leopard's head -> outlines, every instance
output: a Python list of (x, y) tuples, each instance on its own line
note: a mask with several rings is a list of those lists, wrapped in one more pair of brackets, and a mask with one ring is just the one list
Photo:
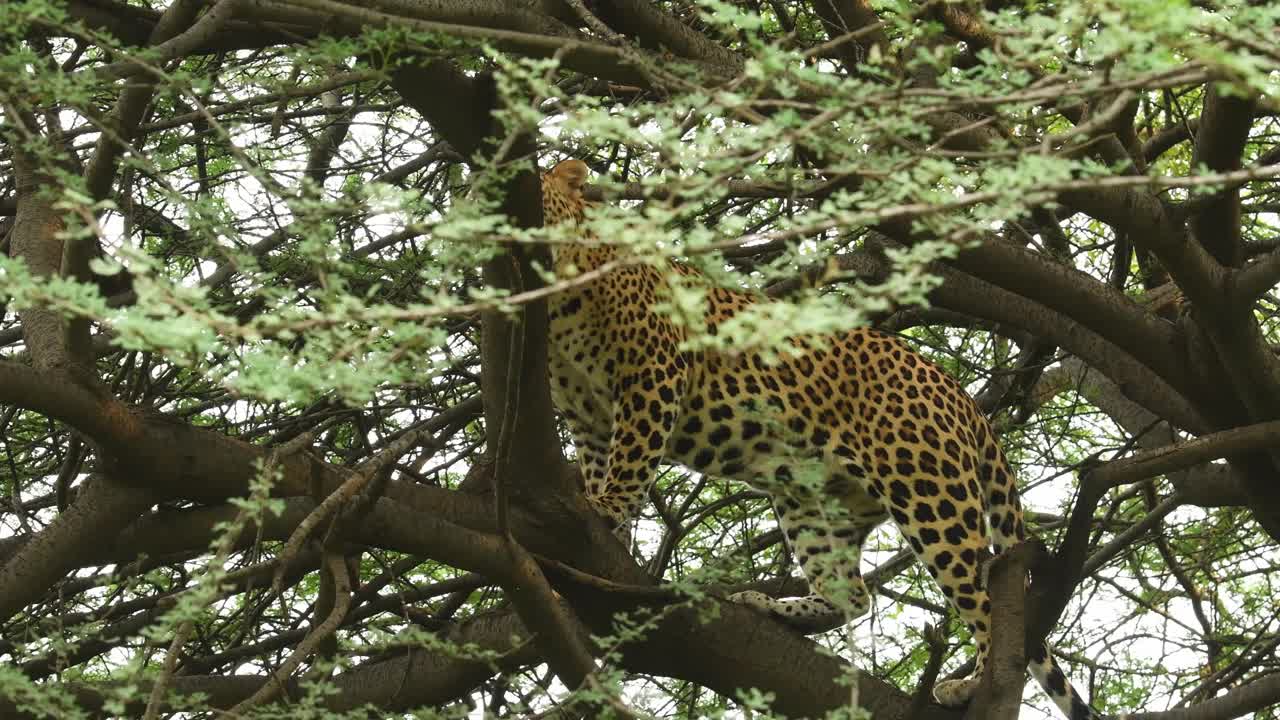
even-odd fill
[(582, 220), (586, 203), (582, 192), (590, 170), (582, 160), (570, 159), (561, 162), (542, 175), (542, 193), (544, 217), (544, 225), (551, 225), (568, 221), (578, 222)]

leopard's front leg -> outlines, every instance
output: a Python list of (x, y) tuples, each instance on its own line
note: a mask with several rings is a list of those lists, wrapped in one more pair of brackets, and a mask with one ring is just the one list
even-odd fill
[(615, 527), (621, 529), (638, 514), (647, 501), (649, 490), (656, 478), (656, 469), (662, 459), (666, 445), (675, 425), (679, 410), (679, 400), (683, 387), (683, 368), (677, 365), (670, 367), (655, 364), (645, 366), (619, 376), (612, 385), (614, 399), (612, 432), (608, 449), (603, 487), (594, 493), (588, 485), (588, 498), (599, 511), (615, 523)]

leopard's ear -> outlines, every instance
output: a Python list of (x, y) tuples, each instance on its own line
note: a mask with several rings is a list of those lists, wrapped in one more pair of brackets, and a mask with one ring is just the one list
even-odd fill
[(586, 163), (577, 159), (569, 159), (559, 163), (550, 171), (551, 175), (561, 180), (570, 189), (580, 191), (584, 185), (589, 174), (590, 170)]

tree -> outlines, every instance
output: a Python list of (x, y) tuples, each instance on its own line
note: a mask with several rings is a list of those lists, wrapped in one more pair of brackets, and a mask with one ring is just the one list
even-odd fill
[[(0, 707), (6, 717), (146, 716), (221, 709), (233, 716), (462, 716), (467, 714), (685, 717), (765, 711), (795, 716), (868, 710), (877, 718), (963, 718), (927, 699), (936, 678), (965, 671), (966, 637), (894, 532), (874, 538), (876, 610), (846, 628), (808, 638), (724, 598), (738, 588), (803, 593), (765, 502), (740, 486), (667, 468), (628, 547), (587, 507), (547, 390), (546, 297), (581, 278), (549, 277), (546, 248), (566, 231), (542, 228), (536, 167), (572, 155), (594, 166), (592, 230), (642, 263), (678, 258), (724, 286), (755, 288), (782, 300), (697, 345), (771, 349), (779, 338), (868, 322), (901, 334), (972, 388), (1018, 467), (1032, 529), (1052, 551), (1015, 553), (999, 578), (997, 655), (1015, 669), (988, 677), (982, 717), (1014, 717), (1021, 701), (1023, 646), (1050, 636), (1074, 681), (1101, 710), (1158, 718), (1279, 717), (1280, 369), (1277, 300), (1277, 7), (1249, 2), (881, 3), (847, 0), (745, 2), (286, 0), (14, 0), (4, 5), (0, 84), (0, 433), (6, 469), (0, 540)], [(689, 289), (660, 311), (696, 318), (702, 291)]]

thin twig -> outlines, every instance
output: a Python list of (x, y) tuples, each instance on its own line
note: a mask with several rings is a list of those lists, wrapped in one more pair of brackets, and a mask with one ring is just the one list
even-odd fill
[(921, 717), (926, 705), (931, 701), (932, 691), (935, 685), (945, 657), (947, 646), (945, 636), (940, 627), (928, 623), (921, 634), (929, 647), (929, 656), (923, 672), (912, 697), (911, 705), (906, 717)]
[(181, 650), (189, 638), (194, 628), (194, 622), (188, 619), (179, 626), (167, 651), (162, 668), (152, 687), (142, 720), (156, 720), (159, 714), (164, 694), (175, 671)]
[(280, 592), (283, 588), (284, 576), (308, 538), (319, 524), (332, 516), (341, 506), (354, 498), (381, 470), (416, 442), (420, 435), (420, 431), (411, 431), (390, 444), (382, 451), (355, 469), (341, 486), (326, 497), (296, 528), (278, 555), (278, 566), (273, 581), (273, 591)]
[(301, 662), (311, 655), (319, 645), (339, 628), (351, 605), (351, 584), (344, 557), (337, 553), (326, 554), (325, 561), (334, 580), (334, 596), (333, 608), (323, 622), (315, 627), (311, 633), (302, 640), (286, 660), (253, 695), (233, 707), (228, 713), (234, 718), (255, 705), (272, 700), (285, 686), (286, 682)]
[[(524, 312), (508, 316), (509, 332), (503, 414), (499, 428), (494, 460), (494, 472), (493, 476), (495, 511), (498, 532), (508, 543), (513, 541), (509, 525), (509, 502), (506, 479), (511, 448), (519, 412), (521, 377), (523, 371), (524, 341)], [(512, 280), (512, 289), (518, 293), (523, 291), (523, 281), (518, 259), (513, 255), (507, 254), (511, 264)]]
[(688, 598), (679, 592), (668, 587), (656, 585), (633, 585), (621, 583), (587, 573), (572, 567), (558, 560), (536, 553), (529, 553), (549, 574), (559, 576), (573, 584), (614, 594), (646, 599), (674, 601), (687, 600)]

